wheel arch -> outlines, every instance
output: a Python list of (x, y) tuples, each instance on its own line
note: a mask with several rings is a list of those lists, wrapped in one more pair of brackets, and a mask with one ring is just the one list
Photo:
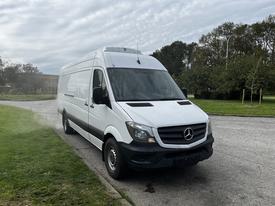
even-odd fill
[(112, 126), (109, 126), (105, 129), (104, 134), (104, 135), (102, 147), (102, 158), (103, 162), (105, 160), (104, 153), (104, 149), (106, 141), (110, 138), (114, 138), (117, 142), (123, 141), (121, 136), (119, 132), (116, 128)]

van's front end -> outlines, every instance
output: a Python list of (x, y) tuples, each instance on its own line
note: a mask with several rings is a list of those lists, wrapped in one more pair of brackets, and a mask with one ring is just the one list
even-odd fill
[(169, 74), (165, 68), (116, 68), (107, 68), (109, 79), (114, 97), (116, 102), (125, 112), (129, 116), (131, 120), (125, 122), (125, 126), (132, 141), (132, 143), (118, 142), (121, 153), (127, 164), (133, 167), (152, 168), (167, 167), (175, 165), (180, 166), (193, 165), (200, 161), (207, 159), (212, 155), (213, 151), (212, 147), (214, 140), (212, 134), (211, 124), (208, 115), (186, 98)]
[[(159, 126), (149, 126), (145, 123), (143, 124), (132, 121), (126, 122), (126, 126), (133, 140), (130, 144), (120, 143), (121, 150), (130, 165), (135, 167), (152, 168), (164, 167), (176, 165), (179, 166), (193, 165), (201, 161), (209, 158), (213, 152), (212, 145), (214, 141), (212, 134), (210, 121), (206, 118), (204, 122), (202, 119), (192, 122), (185, 121), (181, 123), (171, 125), (163, 124), (159, 124)], [(176, 102), (167, 102), (165, 103), (175, 107)], [(161, 108), (162, 103), (154, 103), (154, 107), (160, 106)], [(168, 119), (174, 115), (169, 116), (158, 117), (160, 118)], [(191, 104), (187, 107), (197, 107)], [(190, 108), (186, 108), (186, 110), (194, 110)], [(150, 111), (146, 113), (150, 116)]]

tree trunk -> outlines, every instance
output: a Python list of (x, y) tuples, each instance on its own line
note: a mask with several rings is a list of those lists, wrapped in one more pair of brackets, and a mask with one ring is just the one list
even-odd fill
[(252, 105), (253, 102), (253, 93), (254, 85), (256, 77), (257, 72), (260, 64), (261, 59), (262, 61), (262, 56), (260, 56), (257, 62), (254, 73), (253, 72), (253, 76), (250, 89), (251, 90), (251, 94), (250, 99)]

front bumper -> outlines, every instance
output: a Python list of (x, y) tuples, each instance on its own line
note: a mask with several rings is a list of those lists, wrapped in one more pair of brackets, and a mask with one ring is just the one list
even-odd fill
[(156, 144), (144, 144), (133, 142), (131, 144), (119, 143), (120, 149), (124, 158), (127, 162), (130, 167), (147, 168), (153, 168), (170, 167), (176, 165), (184, 166), (191, 165), (203, 160), (207, 159), (211, 156), (213, 152), (212, 145), (214, 141), (212, 134), (207, 136), (207, 140), (200, 144), (192, 148), (188, 149), (176, 149), (164, 148)]

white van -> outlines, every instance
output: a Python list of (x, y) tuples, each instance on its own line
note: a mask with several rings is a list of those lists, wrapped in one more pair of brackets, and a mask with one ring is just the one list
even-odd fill
[(64, 130), (66, 134), (77, 132), (102, 151), (102, 157), (110, 176), (117, 179), (123, 176), (128, 167), (151, 168), (167, 167), (175, 165), (192, 165), (210, 157), (213, 152), (212, 145), (214, 140), (212, 136), (211, 125), (207, 114), (198, 107), (189, 101), (173, 80), (163, 65), (153, 57), (141, 54), (141, 52), (133, 49), (114, 47), (108, 47), (92, 52), (84, 58), (73, 64), (62, 67), (59, 79), (58, 94), (58, 110), (61, 114)]

